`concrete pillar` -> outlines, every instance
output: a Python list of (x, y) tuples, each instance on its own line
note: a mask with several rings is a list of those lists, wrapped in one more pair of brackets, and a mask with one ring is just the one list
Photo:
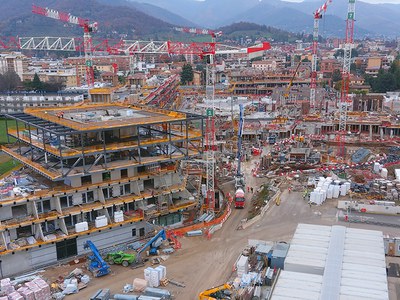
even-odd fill
[(98, 172), (96, 173), (92, 173), (91, 176), (92, 181), (93, 185), (95, 183), (99, 183), (103, 182), (103, 180), (102, 173)]
[(390, 129), (390, 138), (393, 138), (393, 129)]
[(371, 141), (372, 139), (372, 125), (369, 125), (369, 137)]
[(74, 187), (78, 187), (82, 186), (81, 177), (75, 176), (73, 177), (69, 177), (70, 182), (70, 186)]
[(380, 131), (380, 138), (383, 139), (384, 131), (383, 133), (383, 129), (381, 126)]

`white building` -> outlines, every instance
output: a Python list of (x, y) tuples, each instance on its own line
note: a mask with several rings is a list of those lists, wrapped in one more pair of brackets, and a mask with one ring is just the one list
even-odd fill
[(23, 62), (25, 58), (25, 57), (22, 53), (14, 52), (16, 53), (6, 54), (0, 54), (0, 74), (4, 74), (8, 71), (14, 71), (21, 79), (22, 81), (23, 75)]
[(378, 231), (349, 228), (342, 226), (326, 226), (303, 224), (299, 224), (294, 235), (284, 264), (284, 268), (279, 277), (272, 293), (272, 300), (302, 299), (306, 300), (319, 299), (340, 299), (389, 300), (384, 245), (382, 232)]

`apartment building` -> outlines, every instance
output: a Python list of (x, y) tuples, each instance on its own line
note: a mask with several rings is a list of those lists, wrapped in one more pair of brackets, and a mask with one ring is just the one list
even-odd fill
[(138, 240), (153, 232), (152, 224), (167, 226), (181, 224), (186, 213), (196, 210), (199, 203), (186, 188), (186, 176), (180, 173), (179, 163), (183, 159), (198, 156), (202, 150), (202, 130), (192, 129), (203, 122), (202, 116), (152, 108), (118, 104), (91, 103), (78, 106), (50, 108), (26, 108), (23, 113), (5, 115), (9, 120), (6, 127), (9, 143), (2, 146), (2, 150), (25, 166), (25, 170), (2, 182), (0, 202), (0, 270), (3, 277), (43, 266), (86, 253), (83, 247), (84, 241), (91, 240), (100, 248), (106, 248), (116, 244)]
[(0, 94), (0, 114), (9, 113), (22, 113), (26, 107), (41, 107), (43, 108), (59, 106), (64, 106), (76, 104), (84, 100), (84, 95), (82, 94), (73, 93), (69, 94), (65, 93), (63, 95), (54, 93), (54, 94), (49, 93), (47, 94), (38, 94), (22, 93), (20, 94)]
[(21, 53), (17, 52), (13, 53), (0, 54), (0, 74), (4, 74), (8, 71), (13, 71), (19, 76), (22, 81), (23, 77), (23, 74), (26, 69), (28, 64), (26, 56)]
[[(241, 71), (232, 70), (228, 76), (230, 81), (234, 84), (233, 89), (233, 95), (244, 95), (248, 94), (259, 95), (271, 95), (275, 89), (285, 87), (289, 84), (293, 77), (293, 73), (285, 72), (273, 72), (265, 73), (258, 70), (254, 70), (249, 69)], [(298, 86), (309, 86), (310, 82), (309, 76), (304, 76), (303, 74), (299, 74), (297, 78), (294, 79), (292, 83), (293, 87)]]

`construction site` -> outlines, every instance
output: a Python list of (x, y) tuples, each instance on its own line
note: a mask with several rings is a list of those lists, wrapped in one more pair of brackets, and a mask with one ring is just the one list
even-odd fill
[[(244, 48), (228, 46), (215, 42), (222, 33), (209, 30), (174, 28), (181, 32), (209, 36), (212, 41), (199, 43), (125, 41), (111, 49), (114, 56), (128, 57), (132, 69), (142, 60), (157, 61), (161, 55), (179, 55), (193, 61), (206, 60), (205, 85), (181, 85), (180, 73), (168, 70), (149, 78), (137, 71), (127, 77), (127, 84), (95, 88), (91, 34), (97, 25), (86, 20), (66, 18), (61, 12), (33, 5), (33, 13), (46, 17), (81, 26), (87, 43), (84, 50), (82, 76), (85, 80), (87, 94), (67, 105), (24, 106), (22, 112), (13, 105), (3, 113), (7, 142), (1, 145), (1, 151), (19, 162), (19, 166), (0, 178), (0, 300), (85, 299), (99, 300), (118, 299), (140, 300), (287, 299), (400, 299), (400, 241), (398, 237), (400, 205), (400, 121), (397, 108), (400, 99), (372, 93), (353, 93), (350, 87), (355, 7), (355, 0), (348, 1), (340, 90), (322, 87), (317, 64), (319, 60), (319, 21), (332, 3), (328, 0), (314, 12), (314, 30), (309, 63), (294, 58), (299, 52), (279, 49), (267, 41)], [(263, 57), (253, 66), (241, 66), (242, 61), (250, 61), (256, 57)], [(272, 59), (283, 66), (281, 72), (270, 70)], [(37, 50), (32, 39), (25, 49)], [(293, 59), (282, 61), (288, 53)]]

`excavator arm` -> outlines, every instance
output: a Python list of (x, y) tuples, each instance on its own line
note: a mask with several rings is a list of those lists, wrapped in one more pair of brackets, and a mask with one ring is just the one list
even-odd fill
[(208, 300), (227, 299), (231, 299), (227, 297), (225, 299), (222, 295), (222, 294), (218, 296), (217, 294), (221, 293), (226, 290), (231, 290), (232, 288), (232, 286), (226, 283), (225, 284), (209, 289), (204, 291), (199, 294), (199, 300)]

